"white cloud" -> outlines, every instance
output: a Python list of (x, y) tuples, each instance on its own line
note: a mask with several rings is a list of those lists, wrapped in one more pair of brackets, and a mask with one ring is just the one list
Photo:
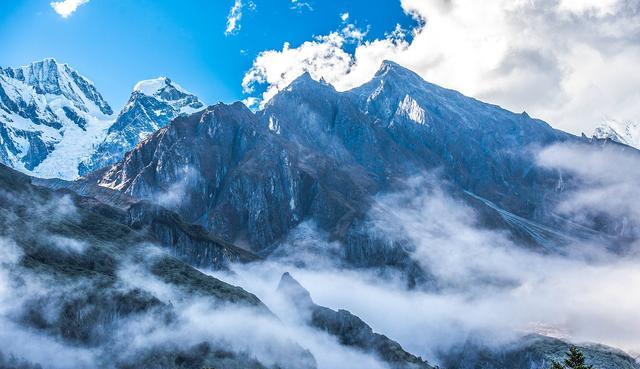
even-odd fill
[(609, 14), (614, 14), (618, 1), (616, 0), (561, 0), (559, 6), (562, 10), (574, 13), (586, 13), (591, 12), (596, 15), (601, 16)]
[(342, 14), (341, 13), (340, 19), (341, 17), (342, 21), (346, 21), (348, 20), (350, 15), (348, 14), (350, 13), (346, 12)]
[[(370, 77), (368, 71), (377, 69), (378, 63), (378, 55), (386, 55), (392, 50), (403, 50), (409, 46), (401, 30), (397, 29), (385, 39), (362, 43), (365, 32), (350, 24), (339, 31), (333, 32), (325, 36), (320, 36), (306, 42), (295, 48), (291, 48), (286, 42), (281, 50), (271, 50), (260, 53), (254, 62), (252, 69), (244, 76), (242, 84), (245, 92), (251, 93), (256, 84), (267, 84), (268, 86), (262, 97), (264, 102), (268, 101), (277, 93), (306, 71), (310, 73), (314, 79), (324, 78), (327, 82), (343, 90), (354, 86), (365, 81)], [(344, 49), (345, 45), (354, 43), (359, 45), (356, 50), (356, 59)]]
[(242, 103), (246, 106), (251, 109), (255, 109), (259, 104), (260, 102), (258, 98), (252, 97), (247, 97), (247, 98), (242, 100)]
[(313, 9), (309, 2), (298, 0), (291, 0), (291, 9), (301, 10), (302, 9), (306, 9), (312, 11)]
[(636, 237), (640, 232), (640, 189), (637, 184), (640, 183), (640, 169), (637, 164), (640, 157), (630, 150), (624, 150), (614, 144), (595, 148), (590, 145), (577, 145), (557, 144), (546, 148), (538, 153), (536, 157), (538, 164), (543, 167), (556, 170), (564, 177), (572, 177), (580, 183), (579, 187), (566, 189), (564, 199), (558, 206), (557, 211), (561, 214), (589, 226), (603, 225), (603, 214), (617, 222), (618, 226), (615, 230), (619, 235)]
[(605, 117), (610, 116), (622, 120), (637, 120), (640, 115), (640, 74), (635, 73), (640, 54), (640, 0), (577, 1), (573, 0), (492, 0), (481, 2), (472, 0), (446, 1), (401, 0), (401, 7), (418, 21), (411, 43), (394, 32), (392, 36), (360, 43), (351, 54), (344, 49), (345, 41), (335, 43), (335, 37), (345, 36), (341, 31), (331, 33), (324, 38), (318, 37), (297, 47), (286, 46), (281, 50), (270, 50), (259, 54), (243, 82), (245, 87), (264, 82), (269, 86), (263, 98), (268, 99), (306, 69), (315, 77), (322, 77), (340, 90), (350, 89), (370, 79), (384, 59), (392, 60), (408, 67), (430, 81), (515, 111), (525, 111), (548, 121), (557, 127), (577, 133), (581, 131), (589, 132)]
[(194, 188), (196, 188), (202, 183), (203, 179), (197, 170), (195, 170), (191, 167), (187, 166), (181, 168), (177, 168), (172, 178), (167, 178), (163, 184), (163, 189), (152, 196), (154, 202), (169, 209), (177, 209), (183, 204), (188, 197), (188, 193)]
[(225, 35), (229, 35), (239, 31), (240, 27), (240, 20), (242, 16), (242, 12), (243, 4), (241, 0), (235, 0), (234, 4), (230, 10), (227, 19), (227, 26), (225, 31)]
[(64, 18), (68, 17), (77, 10), (78, 7), (84, 4), (89, 2), (89, 0), (64, 0), (62, 1), (55, 1), (50, 3), (55, 12)]

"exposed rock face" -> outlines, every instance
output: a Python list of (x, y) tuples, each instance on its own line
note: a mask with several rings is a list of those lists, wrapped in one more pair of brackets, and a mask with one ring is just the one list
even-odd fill
[(77, 166), (82, 157), (89, 153), (111, 121), (112, 109), (96, 89), (92, 83), (66, 64), (60, 64), (51, 58), (18, 68), (0, 68), (0, 162), (22, 171), (44, 177), (76, 178), (77, 174)]
[(385, 336), (374, 332), (369, 325), (356, 316), (345, 310), (336, 311), (315, 304), (307, 290), (303, 287), (288, 273), (284, 273), (278, 285), (278, 291), (288, 298), (306, 318), (307, 324), (336, 337), (341, 344), (359, 349), (375, 355), (388, 364), (390, 368), (399, 369), (433, 369), (427, 362), (405, 351), (400, 344)]
[(261, 114), (265, 125), (276, 121), (281, 136), (312, 146), (344, 162), (361, 166), (384, 189), (395, 180), (437, 168), (442, 171), (442, 175), (464, 189), (484, 198), (513, 213), (530, 218), (543, 218), (545, 201), (554, 193), (558, 178), (537, 168), (530, 150), (550, 144), (565, 141), (580, 141), (577, 137), (555, 130), (542, 121), (530, 118), (526, 113), (516, 114), (426, 82), (414, 73), (392, 62), (385, 62), (371, 81), (350, 91), (338, 93), (331, 87), (311, 79), (309, 75), (304, 75), (270, 101)]
[(282, 139), (265, 128), (244, 105), (237, 103), (229, 106), (220, 104), (188, 117), (175, 119), (172, 124), (158, 131), (100, 177), (98, 185), (125, 192), (129, 196), (156, 201), (178, 212), (186, 221), (201, 224), (211, 232), (229, 241), (244, 242), (259, 252), (278, 240), (305, 218), (312, 218), (327, 229), (337, 229), (354, 215), (366, 209), (367, 197), (376, 187), (361, 170), (340, 166), (331, 158)]
[(261, 259), (254, 254), (213, 236), (207, 232), (200, 226), (184, 223), (177, 214), (153, 204), (143, 202), (139, 202), (130, 206), (127, 210), (127, 224), (133, 228), (143, 231), (169, 250), (172, 255), (194, 267), (212, 269), (225, 269), (229, 263), (244, 263)]
[(168, 124), (172, 119), (199, 111), (205, 107), (200, 100), (166, 77), (161, 77), (156, 79), (141, 81), (135, 87), (128, 102), (108, 130), (105, 138), (96, 148), (89, 158), (80, 163), (79, 174), (84, 175), (95, 170), (108, 166), (123, 158), (125, 153), (135, 147), (138, 143), (154, 132)]
[[(491, 348), (481, 345), (469, 343), (448, 353), (442, 361), (443, 367), (454, 369), (470, 369), (475, 368), (498, 369), (545, 369), (549, 368), (553, 360), (560, 362), (565, 359), (565, 354), (569, 350), (570, 344), (561, 340), (549, 337), (537, 335), (530, 335), (522, 338), (513, 343), (497, 348)], [(640, 365), (629, 355), (619, 350), (601, 345), (584, 344), (578, 346), (585, 356), (587, 364), (599, 369), (638, 369)]]

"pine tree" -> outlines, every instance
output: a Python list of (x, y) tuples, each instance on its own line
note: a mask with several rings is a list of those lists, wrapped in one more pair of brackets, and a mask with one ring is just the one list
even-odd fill
[(572, 369), (593, 369), (592, 365), (585, 365), (585, 358), (582, 352), (576, 347), (572, 346), (567, 353), (567, 357), (564, 362), (566, 367)]
[(585, 358), (582, 352), (575, 346), (571, 346), (569, 350), (566, 354), (567, 357), (564, 361), (564, 365), (556, 361), (552, 361), (552, 363), (549, 369), (593, 369), (593, 365), (587, 365), (585, 362)]

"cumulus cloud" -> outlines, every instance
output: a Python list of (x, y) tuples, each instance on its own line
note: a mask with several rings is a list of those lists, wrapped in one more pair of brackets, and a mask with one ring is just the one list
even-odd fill
[(267, 100), (305, 70), (330, 82), (339, 90), (350, 89), (370, 79), (384, 59), (393, 60), (415, 71), (427, 80), (516, 111), (525, 110), (550, 122), (556, 126), (573, 132), (590, 131), (606, 116), (634, 120), (640, 115), (639, 92), (640, 75), (634, 73), (640, 54), (640, 3), (636, 0), (579, 1), (569, 0), (548, 0), (518, 1), (494, 0), (479, 2), (471, 0), (449, 1), (401, 0), (401, 7), (417, 21), (411, 40), (390, 36), (361, 43), (352, 51), (348, 52), (344, 42), (335, 42), (336, 31), (294, 47), (287, 44), (280, 50), (269, 50), (258, 54), (242, 85), (267, 84), (267, 90), (262, 97)]
[[(261, 52), (254, 62), (253, 66), (243, 78), (242, 85), (245, 92), (251, 93), (258, 84), (267, 84), (266, 90), (262, 95), (263, 102), (270, 100), (276, 93), (284, 88), (304, 72), (309, 72), (314, 79), (324, 78), (327, 82), (343, 90), (356, 85), (368, 77), (367, 70), (375, 70), (374, 64), (377, 58), (371, 57), (375, 54), (384, 55), (391, 50), (402, 50), (408, 47), (403, 30), (398, 28), (388, 35), (384, 40), (368, 41), (363, 41), (366, 32), (348, 23), (342, 29), (324, 36), (319, 36), (296, 47), (291, 47), (289, 43), (285, 43), (282, 50), (272, 50)], [(358, 64), (346, 49), (347, 45), (358, 45), (356, 49), (356, 56), (362, 55), (363, 60), (370, 59), (372, 64), (366, 68), (360, 67), (365, 63)]]
[(65, 0), (61, 1), (55, 1), (50, 3), (55, 12), (64, 18), (66, 18), (73, 14), (80, 6), (89, 2), (89, 0)]

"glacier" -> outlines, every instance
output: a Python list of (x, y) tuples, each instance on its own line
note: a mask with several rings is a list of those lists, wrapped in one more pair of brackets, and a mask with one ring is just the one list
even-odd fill
[(141, 81), (136, 84), (129, 100), (117, 117), (111, 107), (98, 91), (93, 83), (67, 64), (58, 62), (52, 57), (20, 67), (0, 68), (0, 162), (24, 173), (42, 178), (57, 178), (71, 180), (119, 160), (140, 141), (178, 116), (194, 113), (205, 106), (198, 98), (166, 77)]

